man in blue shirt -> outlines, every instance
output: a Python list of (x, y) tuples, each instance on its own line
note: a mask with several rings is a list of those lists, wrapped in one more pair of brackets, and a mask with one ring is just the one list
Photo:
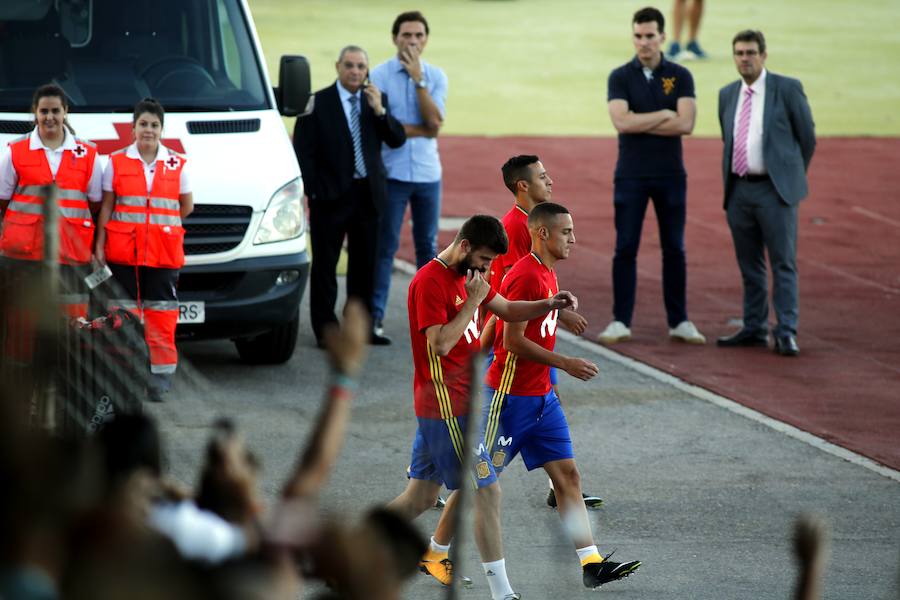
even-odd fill
[(648, 7), (637, 11), (633, 18), (633, 42), (636, 52), (634, 59), (611, 72), (608, 83), (608, 112), (617, 131), (619, 152), (614, 181), (614, 198), (616, 245), (613, 265), (614, 319), (599, 336), (600, 343), (610, 344), (630, 339), (636, 287), (636, 259), (648, 200), (652, 200), (658, 220), (663, 259), (663, 291), (670, 337), (675, 340), (695, 344), (705, 344), (705, 338), (688, 319), (686, 307), (686, 265), (684, 245), (684, 233), (686, 214), (686, 173), (683, 165), (681, 136), (690, 134), (694, 126), (696, 111), (693, 78), (687, 69), (664, 58), (660, 49), (665, 40), (663, 15), (658, 9)]
[(388, 297), (393, 259), (399, 245), (400, 232), (407, 206), (411, 208), (417, 267), (421, 267), (435, 256), (440, 209), (442, 172), (437, 142), (437, 137), (444, 120), (448, 81), (442, 70), (421, 60), (420, 56), (428, 42), (429, 28), (425, 18), (418, 10), (399, 14), (392, 25), (393, 42), (398, 51), (396, 56), (374, 68), (370, 75), (371, 81), (391, 98), (392, 114), (404, 125), (407, 142), (394, 150), (383, 144), (382, 158), (387, 172), (387, 205), (381, 219), (376, 259), (372, 317), (376, 335), (383, 336), (382, 322)]

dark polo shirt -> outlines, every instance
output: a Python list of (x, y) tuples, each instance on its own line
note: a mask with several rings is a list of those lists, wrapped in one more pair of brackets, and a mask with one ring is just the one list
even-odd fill
[[(681, 65), (663, 58), (648, 81), (636, 56), (632, 61), (612, 71), (608, 80), (608, 100), (619, 99), (627, 101), (630, 110), (636, 113), (646, 113), (664, 109), (677, 110), (677, 99), (684, 97), (695, 97), (694, 83), (691, 73)], [(636, 177), (641, 178), (680, 175), (685, 175), (682, 157), (682, 145), (681, 136), (664, 136), (648, 134), (620, 134), (618, 136), (618, 147), (619, 151), (615, 177)]]

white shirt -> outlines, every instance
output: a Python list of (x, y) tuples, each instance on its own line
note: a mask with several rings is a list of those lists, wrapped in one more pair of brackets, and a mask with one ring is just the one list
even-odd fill
[(742, 82), (734, 118), (733, 133), (734, 139), (737, 135), (739, 118), (748, 87), (753, 90), (750, 121), (747, 150), (748, 166), (748, 173), (756, 175), (766, 174), (767, 170), (763, 156), (763, 120), (765, 105), (766, 79), (766, 70), (764, 69), (752, 86), (747, 86), (746, 82)]
[(149, 523), (151, 527), (171, 539), (182, 556), (189, 559), (205, 561), (214, 564), (242, 555), (246, 550), (247, 544), (244, 532), (238, 527), (210, 511), (198, 508), (193, 501), (186, 500), (178, 503), (165, 503), (153, 505), (149, 516)]
[[(62, 145), (56, 149), (48, 148), (40, 138), (37, 127), (29, 134), (29, 150), (36, 150), (43, 149), (51, 171), (51, 175), (55, 178), (62, 160), (63, 152), (67, 150), (74, 150), (77, 144), (75, 138), (69, 132), (64, 130), (64, 139)], [(12, 162), (11, 151), (7, 145), (0, 159), (0, 199), (10, 199), (13, 194), (18, 183), (19, 177)], [(102, 170), (100, 166), (99, 155), (95, 155), (91, 178), (88, 184), (87, 195), (91, 202), (99, 202), (102, 196), (101, 189)]]
[[(126, 148), (126, 157), (138, 160), (142, 162), (148, 193), (152, 189), (152, 185), (157, 165), (157, 161), (164, 161), (169, 158), (171, 152), (163, 145), (159, 143), (156, 158), (149, 163), (144, 162), (135, 142)], [(103, 175), (102, 182), (102, 191), (113, 192), (113, 178), (114, 172), (113, 161), (109, 160)], [(191, 189), (187, 172), (189, 166), (185, 163), (180, 172), (180, 194), (186, 194), (191, 193)]]

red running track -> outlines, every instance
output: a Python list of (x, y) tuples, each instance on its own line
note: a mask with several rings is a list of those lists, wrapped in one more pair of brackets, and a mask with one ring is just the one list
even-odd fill
[[(734, 331), (733, 320), (741, 317), (741, 283), (722, 206), (721, 143), (714, 139), (686, 139), (685, 154), (688, 172), (688, 220), (686, 238), (688, 265), (688, 308), (690, 317), (709, 340), (706, 346), (688, 346), (669, 341), (661, 295), (661, 258), (653, 210), (648, 210), (638, 262), (638, 288), (632, 340), (613, 347), (617, 351), (887, 465), (900, 470), (900, 176), (900, 140), (872, 138), (822, 138), (811, 166), (811, 195), (801, 204), (798, 255), (800, 294), (799, 358), (785, 358), (760, 348), (719, 349), (713, 344), (715, 337)], [(499, 168), (511, 154), (539, 154), (554, 181), (554, 199), (570, 208), (575, 218), (577, 242), (573, 255), (558, 268), (561, 287), (575, 292), (590, 325), (585, 337), (594, 340), (611, 318), (611, 261), (614, 248), (612, 177), (616, 156), (616, 140), (607, 138), (441, 137), (441, 153), (445, 170), (443, 217), (467, 217), (478, 212), (501, 216), (512, 205), (513, 197), (502, 185)], [(399, 255), (409, 260), (414, 256), (407, 226)], [(440, 242), (446, 246), (454, 232), (442, 232)]]

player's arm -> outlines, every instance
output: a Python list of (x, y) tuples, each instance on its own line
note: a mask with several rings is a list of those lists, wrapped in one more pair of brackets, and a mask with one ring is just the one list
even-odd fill
[(483, 325), (480, 340), (481, 349), (484, 351), (488, 350), (493, 344), (495, 338), (496, 324), (496, 315), (491, 315), (487, 322)]
[(347, 303), (343, 327), (333, 326), (325, 331), (325, 342), (335, 380), (329, 390), (317, 423), (295, 470), (284, 486), (283, 496), (287, 498), (316, 496), (328, 480), (344, 442), (346, 428), (349, 418), (355, 378), (361, 369), (367, 352), (370, 327), (365, 308), (356, 299)]
[(585, 317), (570, 309), (559, 310), (558, 318), (561, 325), (567, 330), (576, 335), (582, 335), (586, 329), (588, 323)]
[(667, 109), (645, 113), (636, 113), (630, 110), (628, 102), (623, 99), (613, 99), (608, 102), (608, 111), (612, 122), (618, 133), (631, 134), (650, 133), (652, 129), (669, 120), (677, 117), (677, 112)]
[(431, 325), (425, 331), (426, 338), (433, 350), (440, 356), (446, 356), (458, 342), (469, 323), (474, 317), (475, 311), (490, 291), (490, 287), (478, 271), (468, 270), (465, 286), (467, 298), (460, 310), (448, 323)]
[(676, 107), (676, 116), (663, 122), (646, 132), (654, 135), (669, 136), (675, 136), (688, 135), (692, 133), (695, 124), (696, 116), (696, 100), (692, 97), (680, 97), (677, 102)]
[(507, 322), (504, 328), (503, 342), (506, 349), (522, 359), (558, 368), (581, 380), (589, 380), (598, 373), (598, 367), (593, 363), (584, 359), (568, 356), (545, 349), (525, 336), (526, 322)]
[(527, 321), (544, 315), (553, 310), (570, 308), (577, 309), (577, 298), (568, 291), (560, 291), (554, 297), (533, 301), (509, 301), (497, 293), (486, 305), (489, 310), (508, 323), (512, 322)]

